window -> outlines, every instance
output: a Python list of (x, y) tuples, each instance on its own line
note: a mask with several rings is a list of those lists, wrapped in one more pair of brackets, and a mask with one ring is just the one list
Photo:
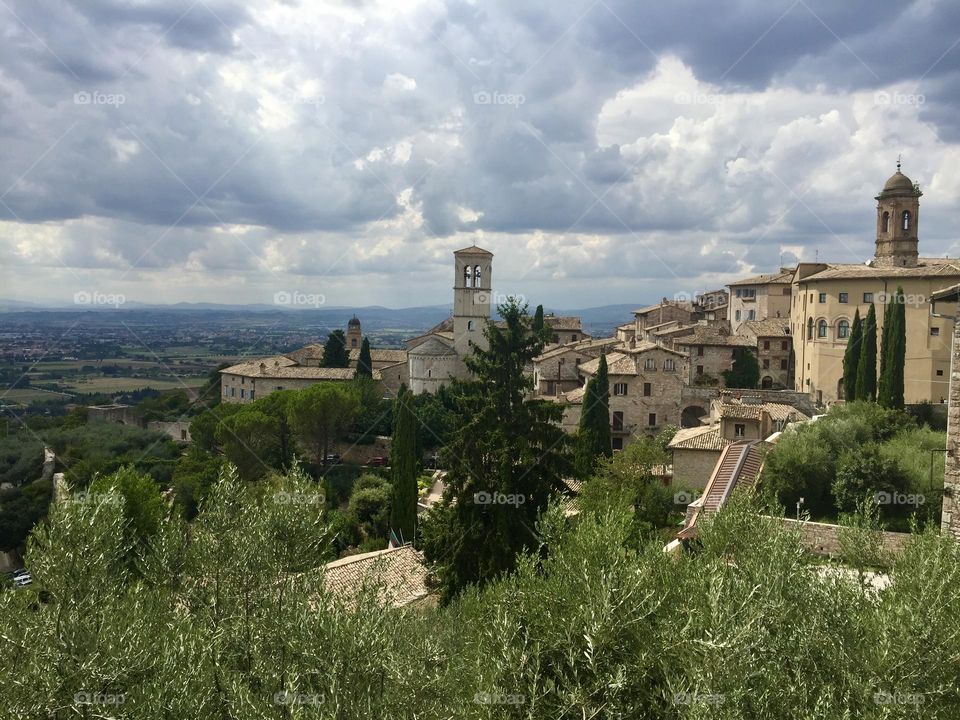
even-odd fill
[(664, 370), (669, 371), (675, 371), (676, 367), (675, 360), (671, 358), (669, 358), (664, 361)]
[(481, 282), (481, 268), (478, 264), (474, 269), (474, 287), (481, 287), (482, 283)]
[(653, 358), (647, 358), (644, 362), (644, 370), (656, 370), (656, 360)]
[(576, 342), (578, 339), (578, 335), (576, 334), (572, 334), (571, 337), (571, 342)]
[(704, 347), (702, 346), (698, 346), (697, 349), (697, 356), (701, 357), (704, 356)]
[(623, 382), (619, 382), (614, 384), (614, 395), (621, 396), (627, 396), (627, 383)]
[(556, 382), (551, 380), (546, 382), (546, 395), (553, 396), (557, 394), (556, 389)]
[(780, 369), (783, 370), (788, 370), (788, 360), (786, 359), (781, 359), (780, 362)]
[(848, 293), (842, 292), (840, 293), (839, 294), (839, 302), (842, 303), (848, 303)]
[(250, 392), (249, 398), (252, 402), (255, 398), (255, 390), (251, 389)]
[(902, 230), (905, 232), (909, 231), (911, 226), (911, 215), (910, 211), (906, 210), (902, 214)]
[(242, 388), (241, 387), (240, 394), (241, 399), (245, 398), (245, 390)]
[(282, 386), (277, 386), (274, 388), (278, 391), (281, 391), (285, 388)]
[(890, 220), (889, 212), (884, 212), (882, 215), (882, 233), (889, 233), (889, 218)]
[(786, 351), (789, 349), (789, 342), (787, 341), (782, 341), (781, 344), (781, 350)]
[(741, 320), (741, 311), (742, 310), (738, 309), (735, 312), (735, 318), (736, 322)]
[(235, 387), (231, 387), (230, 389), (230, 393), (231, 397), (235, 397), (236, 395), (236, 389)]
[(941, 368), (936, 371), (936, 375), (939, 376), (943, 376), (944, 372)]
[(817, 328), (817, 334), (818, 338), (827, 338), (827, 331), (828, 326), (826, 321), (821, 319), (818, 323)]
[(745, 438), (745, 424), (735, 424), (734, 428), (735, 438)]
[(696, 366), (696, 374), (699, 375), (703, 375), (704, 373), (704, 367), (703, 365), (700, 365)]
[(619, 432), (623, 431), (624, 426), (623, 417), (623, 411), (614, 411), (612, 414), (612, 427), (613, 431)]
[(657, 425), (657, 417), (656, 413), (650, 413), (648, 416), (648, 426), (652, 427)]
[(827, 301), (827, 293), (823, 292), (819, 292), (819, 303), (826, 303)]
[(837, 338), (848, 338), (850, 329), (849, 321), (842, 319), (838, 321), (837, 328)]
[(939, 327), (931, 327), (930, 330), (930, 335), (933, 336), (939, 336)]
[(245, 384), (245, 377), (241, 377), (241, 383), (242, 385)]
[(648, 382), (643, 384), (643, 394), (646, 398), (652, 396), (652, 384)]
[(472, 287), (472, 270), (470, 266), (466, 266), (464, 272), (464, 287), (468, 288)]
[(756, 319), (756, 310), (752, 309), (748, 311), (748, 320), (752, 321)]
[(621, 451), (623, 448), (623, 437), (616, 437), (612, 439), (612, 449), (616, 451)]
[(223, 391), (224, 396), (228, 396), (228, 388), (224, 386)]
[(474, 329), (474, 322), (476, 322), (472, 320), (468, 320), (467, 325), (467, 330), (469, 331), (473, 331)]
[(813, 337), (813, 333), (814, 323), (812, 318), (808, 318), (807, 327), (807, 339), (812, 341)]
[(874, 296), (872, 292), (866, 292), (864, 293), (863, 294), (863, 303), (873, 303), (874, 301)]
[(770, 341), (768, 340), (764, 340), (763, 343), (763, 349), (765, 350), (769, 350), (770, 348)]
[(763, 362), (763, 368), (765, 369), (769, 369), (770, 367), (770, 360), (768, 359), (764, 359)]

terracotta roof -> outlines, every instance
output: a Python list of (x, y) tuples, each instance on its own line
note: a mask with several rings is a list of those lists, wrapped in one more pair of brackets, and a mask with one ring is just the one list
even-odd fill
[[(372, 362), (384, 362), (397, 363), (406, 361), (407, 357), (407, 351), (398, 349), (390, 349), (370, 348)], [(359, 359), (360, 348), (352, 348), (349, 352), (349, 358), (352, 363)]]
[(779, 271), (775, 273), (763, 274), (740, 280), (727, 284), (732, 287), (739, 286), (746, 286), (772, 284), (791, 284), (793, 276), (795, 272), (795, 268), (791, 268), (783, 271)]
[(557, 398), (570, 404), (582, 404), (583, 399), (585, 392), (585, 387), (578, 387), (559, 396)]
[(693, 306), (692, 302), (688, 301), (662, 300), (664, 301), (637, 309), (633, 311), (634, 315), (641, 315), (649, 313), (665, 307), (673, 307), (685, 310), (693, 314)]
[(456, 351), (452, 345), (452, 338), (447, 338), (440, 334), (434, 334), (408, 351), (408, 355), (419, 356), (435, 356), (433, 357), (456, 355)]
[(675, 345), (743, 346), (750, 346), (754, 344), (752, 339), (728, 333), (722, 333), (718, 327), (713, 325), (698, 325), (690, 329), (692, 333), (677, 338), (673, 341)]
[(427, 582), (428, 573), (421, 554), (410, 545), (404, 545), (400, 547), (350, 556), (324, 565), (324, 578), (326, 586), (332, 594), (348, 600), (354, 597), (365, 586), (376, 587), (381, 601), (394, 607), (403, 607), (426, 597), (429, 593)]
[[(221, 374), (248, 377), (256, 379), (307, 379), (320, 381), (329, 380), (352, 380), (356, 372), (356, 368), (328, 368), (312, 366), (302, 366), (292, 363), (285, 365), (272, 365), (267, 357), (262, 363), (265, 367), (261, 368), (261, 361), (248, 362), (232, 366), (220, 371)], [(373, 379), (381, 379), (381, 373), (377, 370), (373, 370)]]
[(790, 331), (789, 318), (769, 318), (771, 319), (748, 321), (743, 323), (741, 326), (758, 337), (777, 337), (790, 336)]
[(917, 267), (877, 267), (861, 264), (828, 264), (825, 269), (805, 277), (801, 282), (815, 282), (819, 280), (834, 279), (868, 279), (875, 278), (879, 280), (889, 278), (960, 277), (960, 260), (945, 258), (919, 258)]
[(731, 442), (720, 435), (720, 425), (680, 429), (668, 445), (668, 449), (699, 450), (720, 451)]
[(544, 324), (555, 330), (580, 330), (582, 326), (580, 317), (576, 316), (564, 316), (544, 315)]
[(719, 404), (719, 412), (721, 417), (752, 419), (760, 420), (762, 412), (766, 412), (774, 421), (800, 421), (809, 419), (807, 415), (790, 405), (775, 403), (760, 403), (756, 404), (746, 403), (733, 399), (725, 400)]

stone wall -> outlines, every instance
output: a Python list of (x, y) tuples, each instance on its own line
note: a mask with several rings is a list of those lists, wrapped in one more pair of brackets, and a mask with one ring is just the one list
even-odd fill
[(960, 313), (953, 326), (950, 374), (948, 415), (947, 428), (947, 444), (941, 529), (944, 534), (951, 534), (960, 541), (960, 454), (960, 391)]
[[(836, 556), (840, 554), (839, 532), (841, 526), (823, 523), (807, 521), (798, 521), (788, 518), (781, 518), (786, 529), (795, 530), (799, 528), (802, 543), (809, 549), (819, 555)], [(884, 531), (883, 536), (883, 547), (886, 552), (893, 554), (900, 554), (911, 535), (907, 533), (892, 532)]]

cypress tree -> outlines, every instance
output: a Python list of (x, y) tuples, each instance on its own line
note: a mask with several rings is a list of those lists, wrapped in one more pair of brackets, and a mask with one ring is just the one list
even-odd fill
[(576, 456), (575, 460), (577, 475), (582, 478), (586, 478), (593, 474), (598, 458), (612, 456), (611, 428), (610, 424), (608, 367), (605, 355), (601, 355), (597, 371), (587, 384), (583, 398), (581, 414), (577, 438)]
[(905, 306), (902, 287), (898, 287), (893, 299), (886, 309), (882, 341), (881, 368), (877, 398), (880, 404), (888, 408), (904, 408), (904, 382), (906, 339)]
[(391, 473), (392, 483), (391, 528), (403, 542), (412, 542), (414, 538), (417, 509), (418, 489), (417, 485), (418, 467), (416, 452), (416, 419), (412, 408), (413, 397), (405, 385), (401, 385), (395, 402), (394, 413), (394, 423), (391, 448)]
[(362, 343), (357, 364), (356, 373), (357, 376), (363, 376), (368, 378), (372, 378), (372, 360), (369, 339), (364, 336)]
[(542, 305), (537, 305), (532, 323), (532, 329), (534, 333), (539, 334), (543, 330), (544, 324), (544, 310)]
[(875, 306), (871, 304), (867, 316), (862, 325), (862, 334), (860, 344), (860, 355), (857, 367), (857, 374), (855, 390), (855, 399), (874, 401), (876, 394), (877, 372), (877, 327)]
[(843, 378), (844, 400), (850, 402), (856, 400), (856, 385), (860, 353), (860, 345), (863, 331), (861, 319), (859, 315), (859, 309), (856, 309), (843, 361)]
[(324, 353), (321, 366), (331, 368), (345, 368), (349, 366), (349, 356), (346, 347), (346, 339), (343, 330), (337, 329), (330, 333), (324, 347)]

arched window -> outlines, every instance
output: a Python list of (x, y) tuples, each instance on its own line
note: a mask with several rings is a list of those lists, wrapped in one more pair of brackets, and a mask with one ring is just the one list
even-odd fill
[(473, 286), (472, 281), (472, 270), (470, 266), (466, 266), (464, 272), (464, 281), (465, 287), (469, 288)]
[(473, 320), (468, 320), (467, 325), (468, 332), (474, 330), (475, 324)]
[(911, 222), (911, 216), (910, 212), (905, 210), (902, 214), (902, 231), (909, 231)]
[(828, 333), (827, 334), (828, 326), (826, 320), (821, 319), (817, 325), (817, 334), (818, 338), (826, 338)]
[(808, 318), (807, 329), (807, 340), (813, 340), (814, 323), (813, 318)]
[(849, 322), (845, 319), (838, 320), (837, 329), (837, 337), (845, 339), (849, 337), (850, 326)]
[(889, 221), (890, 219), (889, 212), (884, 212), (882, 216), (882, 232), (887, 233), (889, 232)]
[(481, 268), (478, 264), (474, 269), (474, 287), (482, 287), (481, 278)]

